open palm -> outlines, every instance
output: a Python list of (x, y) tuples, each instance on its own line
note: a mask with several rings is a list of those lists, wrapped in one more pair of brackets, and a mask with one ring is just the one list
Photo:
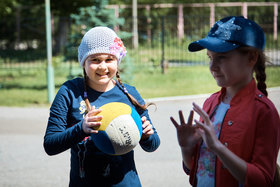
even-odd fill
[(192, 111), (191, 111), (188, 119), (188, 123), (185, 123), (184, 117), (182, 111), (179, 111), (180, 124), (178, 124), (176, 120), (175, 121), (173, 117), (170, 117), (171, 120), (175, 127), (177, 131), (177, 134), (178, 142), (181, 147), (190, 148), (195, 146), (197, 142), (201, 139), (201, 137), (197, 132), (197, 128), (194, 126), (192, 124), (194, 112)]

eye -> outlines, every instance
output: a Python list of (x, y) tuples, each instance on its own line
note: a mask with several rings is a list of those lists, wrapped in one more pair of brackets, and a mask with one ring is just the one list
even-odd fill
[(212, 62), (213, 58), (211, 56), (207, 55), (210, 62), (211, 60)]
[(220, 55), (219, 57), (218, 55), (218, 59), (222, 60), (227, 58), (228, 57), (224, 55)]
[(106, 61), (108, 63), (112, 62), (113, 60), (113, 58), (107, 58)]
[(230, 56), (226, 55), (219, 55), (218, 57), (217, 55), (217, 60), (221, 62), (230, 60)]
[(99, 63), (101, 61), (97, 58), (91, 58), (88, 60), (92, 63)]

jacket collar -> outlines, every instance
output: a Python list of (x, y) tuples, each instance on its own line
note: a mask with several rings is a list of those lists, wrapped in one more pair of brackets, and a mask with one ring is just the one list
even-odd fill
[[(240, 90), (237, 93), (232, 99), (230, 105), (234, 105), (240, 102), (244, 99), (246, 100), (246, 99), (251, 97), (251, 98), (255, 95), (257, 88), (255, 79), (253, 78), (249, 84), (248, 84)], [(226, 92), (226, 88), (224, 87), (222, 87), (220, 92), (219, 93), (218, 98), (218, 102), (217, 104), (221, 102), (223, 97), (225, 96)]]

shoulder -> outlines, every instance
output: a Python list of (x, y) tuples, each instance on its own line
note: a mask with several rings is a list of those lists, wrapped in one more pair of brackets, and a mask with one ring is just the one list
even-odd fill
[(123, 83), (124, 87), (129, 91), (127, 92), (137, 92), (138, 93), (137, 89), (135, 89), (137, 88), (128, 84)]
[(68, 80), (67, 81), (63, 83), (58, 92), (58, 93), (61, 92), (66, 92), (64, 91), (69, 92), (67, 91), (74, 92), (81, 91), (83, 88), (83, 79), (81, 78), (74, 78), (76, 79)]
[(136, 87), (126, 84), (123, 84), (126, 89), (127, 89), (128, 93), (132, 95), (137, 101), (138, 99), (138, 101), (140, 104), (144, 104), (145, 103), (139, 92), (137, 91)]
[(210, 95), (206, 100), (209, 100), (210, 101), (215, 99), (219, 97), (221, 93), (219, 90), (218, 92), (216, 92)]
[(278, 116), (278, 113), (276, 108), (272, 101), (261, 92), (258, 89), (255, 94), (256, 109), (260, 110), (263, 113), (271, 113)]
[(82, 96), (83, 90), (83, 79), (81, 78), (74, 78), (76, 79), (68, 80), (62, 84), (56, 95), (52, 104), (52, 108), (57, 107), (57, 108), (70, 106), (71, 105), (74, 103), (79, 102), (80, 101), (76, 99)]
[(274, 139), (275, 142), (279, 142), (280, 128), (280, 121), (279, 114), (275, 106), (272, 101), (259, 91), (257, 91), (254, 98), (254, 102), (255, 102), (251, 109), (253, 111), (253, 115), (252, 115), (255, 119), (258, 127), (259, 129), (259, 133), (262, 134), (266, 131), (267, 136)]
[(76, 79), (68, 80), (62, 84), (62, 85), (59, 89), (56, 95), (56, 97), (64, 97), (69, 98), (74, 96), (81, 95), (83, 90), (83, 79), (81, 78), (74, 78)]
[(126, 84), (124, 84), (125, 87), (130, 94), (136, 97), (141, 97), (139, 92), (137, 91), (136, 87)]
[(77, 78), (69, 80), (68, 80), (65, 82), (64, 82), (62, 86), (64, 86), (70, 88), (78, 88), (82, 87), (84, 83), (83, 82), (83, 78)]
[(209, 105), (215, 101), (217, 101), (219, 98), (221, 94), (221, 91), (217, 91), (219, 92), (216, 92), (212, 94), (205, 100), (204, 105)]

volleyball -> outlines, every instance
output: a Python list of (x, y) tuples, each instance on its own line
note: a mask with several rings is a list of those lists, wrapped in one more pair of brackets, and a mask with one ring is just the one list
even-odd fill
[(104, 105), (99, 108), (103, 110), (97, 116), (103, 116), (100, 127), (97, 129), (95, 129), (99, 131), (96, 134), (92, 133), (91, 136), (94, 143), (99, 150), (107, 154), (114, 155), (121, 155), (129, 152), (135, 147), (136, 147), (139, 142), (142, 135), (142, 122), (140, 117), (136, 110), (128, 105), (124, 103), (117, 102), (113, 102)]

